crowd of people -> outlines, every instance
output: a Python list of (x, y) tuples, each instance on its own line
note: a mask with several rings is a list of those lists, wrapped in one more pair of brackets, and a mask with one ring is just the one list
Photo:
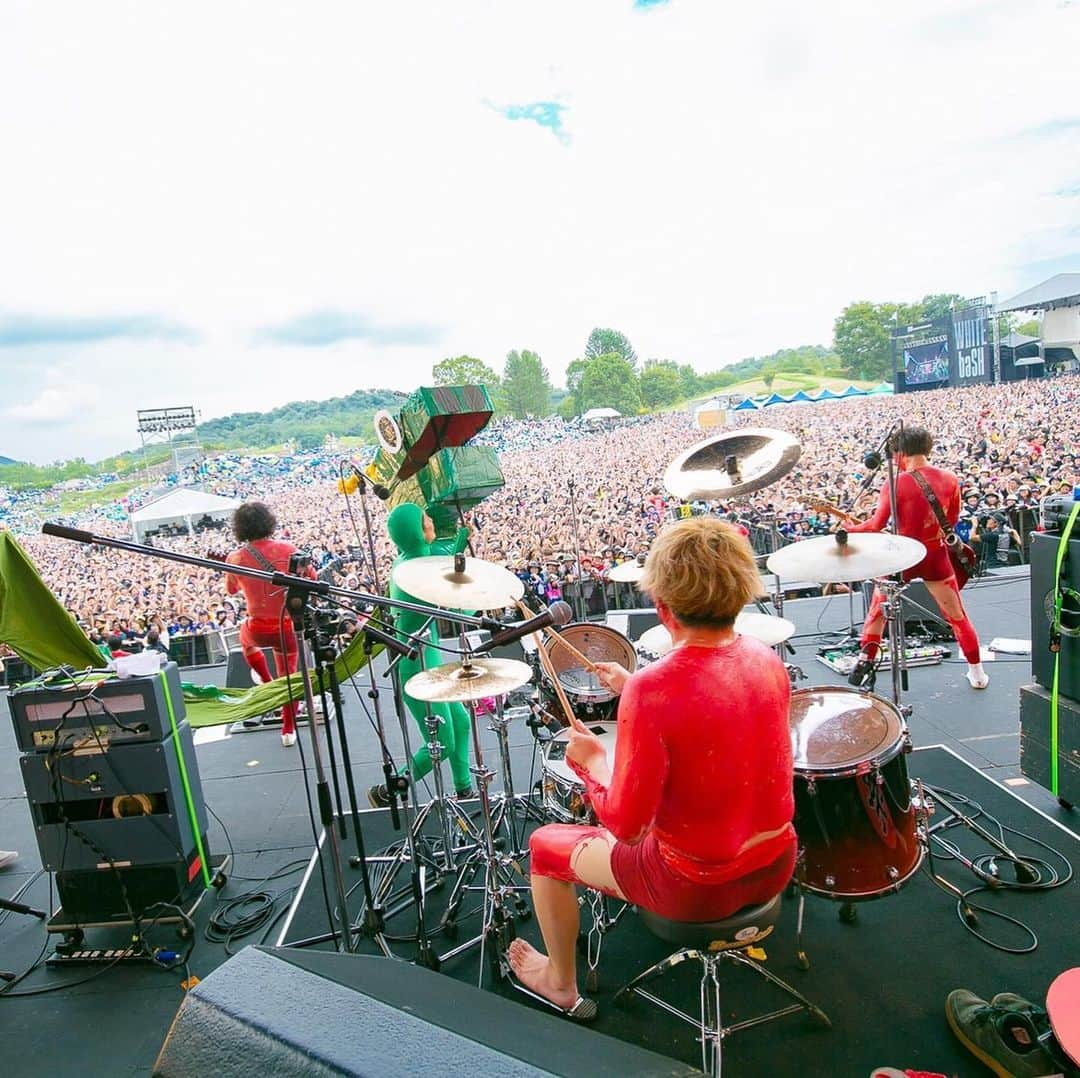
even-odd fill
[[(706, 437), (686, 411), (641, 417), (601, 431), (555, 418), (536, 421), (503, 421), (480, 434), (497, 449), (506, 485), (471, 511), (473, 554), (518, 571), (538, 598), (549, 600), (580, 576), (601, 580), (614, 564), (644, 554), (665, 520), (709, 512), (739, 523), (755, 536), (792, 541), (829, 531), (836, 519), (819, 504), (832, 503), (859, 516), (869, 515), (884, 471), (869, 477), (863, 458), (898, 418), (935, 431), (934, 463), (959, 474), (965, 508), (958, 530), (984, 545), (994, 559), (1005, 560), (1020, 552), (1022, 515), (1050, 495), (1070, 496), (1080, 477), (1080, 377), (1071, 377), (778, 407), (734, 414), (733, 425), (778, 428), (796, 435), (803, 448), (796, 466), (776, 483), (732, 501), (688, 504), (666, 495), (663, 474), (677, 454)], [(137, 641), (154, 629), (161, 638), (231, 628), (243, 618), (242, 599), (227, 594), (222, 575), (139, 554), (60, 541), (39, 535), (43, 514), (22, 497), (16, 510), (0, 517), (18, 536), (52, 590), (92, 636)], [(270, 503), (279, 521), (278, 536), (312, 552), (314, 569), (324, 578), (345, 587), (385, 591), (394, 550), (386, 533), (386, 506), (369, 493), (375, 555), (372, 565), (361, 511), (336, 489), (337, 459), (325, 451), (282, 458), (227, 455), (203, 462), (194, 476), (210, 492)], [(109, 535), (130, 536), (124, 505), (112, 504), (68, 518), (65, 523)], [(158, 547), (204, 556), (229, 545), (229, 535), (208, 530), (154, 538)]]

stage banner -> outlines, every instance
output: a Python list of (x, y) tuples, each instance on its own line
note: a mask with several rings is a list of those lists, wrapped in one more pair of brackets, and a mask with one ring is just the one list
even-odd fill
[(954, 312), (952, 316), (952, 331), (953, 345), (949, 366), (949, 385), (962, 386), (991, 382), (993, 378), (991, 310), (989, 306), (981, 305)]

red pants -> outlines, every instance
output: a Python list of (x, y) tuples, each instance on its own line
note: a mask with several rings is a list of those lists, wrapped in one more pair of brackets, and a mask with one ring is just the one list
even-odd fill
[[(640, 843), (633, 845), (617, 841), (611, 848), (612, 873), (621, 893), (630, 902), (672, 920), (690, 922), (720, 920), (747, 906), (768, 901), (783, 890), (793, 874), (796, 858), (797, 840), (793, 832), (786, 849), (769, 864), (745, 875), (719, 884), (705, 884), (690, 880), (674, 871), (660, 855), (655, 837), (650, 831)], [(606, 834), (603, 828), (580, 825), (550, 824), (537, 829), (530, 838), (531, 865), (533, 874), (583, 884), (571, 867), (573, 852), (582, 842)]]
[[(248, 619), (241, 622), (239, 638), (249, 665), (263, 676), (258, 662), (252, 662), (255, 655), (261, 660), (261, 648), (272, 648), (277, 677), (294, 673), (297, 668), (297, 643), (292, 624), (287, 618), (281, 623), (268, 619)], [(291, 733), (295, 731), (296, 702), (290, 700), (282, 708), (282, 733)]]
[[(958, 620), (950, 619), (942, 609), (942, 615), (950, 626), (968, 664), (976, 664), (980, 662), (980, 647), (976, 631), (962, 604), (955, 575), (936, 582), (948, 585), (954, 591), (963, 616)], [(881, 628), (872, 633), (871, 626), (882, 615), (883, 595), (880, 589), (875, 587), (871, 603), (866, 616), (861, 641), (862, 650), (871, 661), (876, 658), (878, 648), (881, 642)]]

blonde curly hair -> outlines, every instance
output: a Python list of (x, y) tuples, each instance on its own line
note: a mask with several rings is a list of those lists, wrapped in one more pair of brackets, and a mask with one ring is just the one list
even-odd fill
[(656, 601), (663, 602), (680, 622), (690, 626), (725, 627), (732, 624), (744, 605), (765, 592), (749, 542), (735, 527), (714, 517), (697, 517), (673, 523), (662, 530), (650, 549), (640, 587)]

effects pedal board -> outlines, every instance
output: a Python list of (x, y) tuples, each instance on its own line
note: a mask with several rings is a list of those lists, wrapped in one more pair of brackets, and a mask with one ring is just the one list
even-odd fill
[[(817, 660), (834, 672), (844, 677), (851, 675), (858, 660), (859, 653), (858, 649), (844, 648), (824, 649), (818, 653)], [(941, 664), (942, 660), (951, 656), (950, 650), (940, 645), (928, 644), (905, 648), (905, 662), (908, 669)], [(879, 657), (878, 672), (891, 670), (891, 663), (887, 648), (882, 647)]]

